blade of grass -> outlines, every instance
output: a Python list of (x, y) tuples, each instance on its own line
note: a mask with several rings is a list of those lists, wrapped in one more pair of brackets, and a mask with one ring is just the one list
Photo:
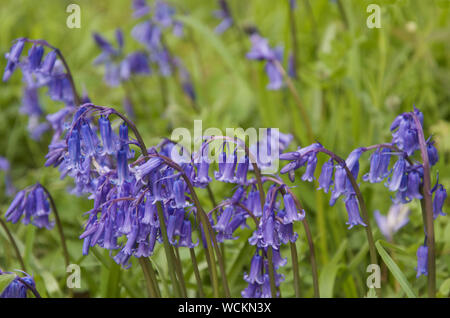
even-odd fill
[(375, 244), (379, 254), (384, 262), (395, 278), (399, 283), (402, 289), (406, 294), (410, 298), (417, 298), (417, 296), (413, 290), (411, 286), (407, 280), (404, 274), (382, 246), (382, 241), (377, 241)]

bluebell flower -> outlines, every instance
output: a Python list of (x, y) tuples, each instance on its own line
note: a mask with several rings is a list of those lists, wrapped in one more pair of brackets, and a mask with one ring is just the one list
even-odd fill
[(225, 208), (225, 209), (221, 214), (216, 224), (215, 226), (214, 224), (214, 229), (219, 232), (224, 232), (230, 221), (234, 212), (234, 210), (233, 206), (229, 206)]
[(285, 214), (283, 218), (282, 217), (284, 224), (288, 224), (292, 223), (296, 221), (302, 221), (305, 216), (305, 211), (303, 210), (299, 212), (292, 196), (288, 193), (286, 193), (283, 197), (283, 199), (285, 207)]
[(99, 142), (97, 135), (93, 132), (88, 122), (84, 121), (81, 125), (80, 136), (81, 134), (81, 140), (83, 145), (82, 147), (85, 154), (89, 157), (95, 156), (98, 152)]
[(422, 275), (428, 276), (428, 247), (425, 245), (421, 245), (418, 249), (416, 254), (417, 258), (417, 265), (416, 269), (417, 273), (416, 277), (418, 278)]
[(198, 245), (198, 241), (195, 243), (192, 242), (192, 235), (191, 222), (188, 220), (184, 220), (180, 236), (179, 246), (187, 247), (189, 248), (193, 248)]
[(301, 179), (304, 181), (307, 181), (312, 182), (314, 178), (314, 173), (316, 168), (317, 162), (317, 157), (315, 153), (308, 155), (307, 165), (305, 173), (303, 174)]
[[(256, 143), (252, 143), (249, 147), (250, 152), (256, 160), (256, 162), (261, 171), (264, 171), (271, 168), (274, 162), (283, 152), (289, 145), (293, 139), (293, 135), (289, 134), (285, 134), (278, 131), (277, 133), (273, 133), (272, 129), (268, 129), (266, 134), (263, 135)], [(253, 167), (254, 166), (250, 165), (248, 170), (253, 171)]]
[[(31, 286), (31, 288), (35, 288), (35, 285), (34, 278), (25, 273), (26, 275), (25, 277), (19, 278), (19, 276), (16, 276), (5, 288), (0, 294), (0, 298), (27, 298), (27, 292), (29, 288), (28, 286)], [(4, 273), (0, 271), (0, 275), (5, 274), (11, 274), (6, 272)], [(26, 284), (22, 283), (25, 282)]]
[(24, 47), (25, 42), (22, 38), (14, 43), (9, 52), (5, 56), (8, 61), (3, 75), (3, 80), (4, 82), (8, 80), (18, 65), (20, 56)]
[(407, 183), (405, 196), (409, 198), (410, 200), (415, 199), (422, 199), (422, 196), (420, 192), (421, 178), (419, 172), (415, 170), (412, 170), (408, 172), (407, 177)]
[(323, 189), (325, 193), (329, 193), (328, 192), (333, 183), (333, 178), (332, 180), (334, 169), (334, 161), (331, 159), (329, 160), (323, 164), (320, 176), (318, 181), (319, 183), (319, 188), (317, 189)]
[(374, 216), (377, 224), (380, 230), (383, 235), (388, 241), (392, 241), (394, 234), (397, 232), (409, 222), (409, 217), (410, 211), (407, 206), (403, 204), (394, 204), (390, 207), (386, 216), (381, 214), (378, 210), (374, 211)]
[(155, 4), (154, 8), (154, 12), (153, 19), (155, 21), (159, 24), (164, 28), (172, 26), (174, 22), (173, 17), (175, 13), (176, 12), (174, 8), (163, 1), (157, 1)]
[(128, 165), (127, 154), (128, 156), (126, 149), (122, 149), (117, 152), (117, 166), (118, 184), (119, 186), (123, 184), (124, 182), (128, 182), (132, 180), (130, 176), (130, 174)]
[(73, 169), (77, 169), (81, 167), (82, 162), (81, 145), (81, 141), (79, 133), (77, 129), (74, 129), (70, 134), (67, 144), (68, 144), (68, 152), (69, 156), (70, 164)]
[(52, 72), (56, 62), (57, 58), (57, 53), (53, 50), (46, 54), (46, 56), (40, 67), (39, 72), (45, 75), (50, 75)]
[(254, 283), (261, 285), (264, 283), (264, 276), (263, 272), (264, 268), (264, 264), (263, 262), (264, 258), (258, 254), (258, 251), (253, 257), (251, 261), (250, 270), (249, 274), (244, 273), (244, 280), (249, 283), (253, 284)]
[(133, 14), (133, 18), (139, 18), (146, 15), (150, 12), (150, 8), (148, 5), (145, 0), (133, 0), (132, 4)]
[(393, 171), (392, 175), (389, 179), (388, 182), (388, 186), (389, 190), (393, 191), (397, 191), (400, 187), (404, 174), (406, 171), (406, 167), (407, 163), (405, 159), (401, 156), (400, 156), (396, 162), (393, 167)]
[(129, 146), (130, 141), (129, 139), (128, 126), (124, 121), (119, 127), (119, 140), (120, 146), (121, 148), (126, 150), (128, 160), (134, 158), (135, 152), (134, 154), (134, 150), (131, 150)]
[(210, 161), (207, 155), (204, 155), (200, 156), (199, 162), (195, 164), (197, 169), (197, 172), (195, 177), (193, 181), (194, 181), (194, 186), (199, 187), (205, 187), (211, 182), (211, 178), (209, 177), (209, 173)]
[(153, 51), (150, 57), (152, 61), (158, 65), (159, 71), (162, 76), (167, 77), (171, 75), (172, 73), (172, 58), (169, 53), (169, 52), (165, 46), (161, 48)]
[(102, 144), (103, 148), (102, 149), (104, 154), (112, 154), (116, 152), (118, 147), (117, 142), (117, 137), (113, 131), (112, 132), (111, 124), (108, 118), (104, 116), (100, 116), (98, 122), (100, 134), (102, 140)]
[(258, 34), (252, 34), (250, 38), (252, 43), (252, 47), (250, 51), (246, 56), (248, 59), (255, 60), (262, 60), (266, 61), (265, 70), (269, 78), (269, 83), (266, 87), (271, 90), (276, 90), (282, 87), (283, 83), (283, 77), (276, 64), (276, 61), (282, 62), (282, 56), (283, 54), (281, 46), (273, 49), (268, 45), (268, 40), (262, 37)]
[(344, 167), (337, 165), (335, 169), (334, 180), (334, 186), (330, 200), (330, 204), (332, 207), (340, 196), (346, 194), (347, 190), (347, 188), (346, 184), (348, 180), (347, 174)]
[(215, 28), (215, 32), (219, 34), (221, 34), (224, 32), (234, 24), (228, 4), (226, 0), (218, 0), (219, 5), (220, 9), (215, 11), (214, 12), (215, 17), (222, 20), (219, 25)]
[(121, 73), (122, 78), (128, 80), (132, 74), (150, 74), (151, 72), (148, 56), (144, 53), (139, 51), (128, 54), (123, 61), (121, 66), (122, 75)]
[(347, 224), (349, 225), (348, 229), (350, 229), (354, 226), (359, 224), (360, 225), (367, 226), (363, 221), (360, 215), (358, 203), (355, 195), (354, 194), (350, 194), (345, 200), (345, 205), (348, 215), (348, 220)]
[(142, 23), (137, 25), (132, 29), (131, 34), (136, 40), (147, 47), (151, 51), (160, 47), (161, 45), (161, 31), (159, 27), (150, 21), (146, 21)]
[(260, 298), (262, 293), (261, 290), (260, 285), (256, 283), (249, 283), (247, 287), (241, 292), (241, 296), (244, 298)]
[(433, 166), (438, 162), (439, 158), (439, 156), (436, 148), (434, 145), (434, 141), (428, 141), (427, 144), (427, 151), (430, 165)]
[(263, 216), (262, 215), (262, 213), (260, 199), (259, 191), (252, 189), (249, 193), (247, 199), (245, 203), (246, 207), (257, 217)]
[(446, 189), (444, 188), (442, 184), (439, 184), (434, 192), (433, 205), (433, 209), (434, 219), (435, 219), (440, 215), (445, 216), (446, 214), (442, 211), (447, 195)]
[[(396, 117), (390, 128), (393, 136), (392, 141), (399, 149), (404, 151), (410, 157), (415, 151), (419, 149), (418, 135), (417, 132), (418, 127), (416, 127), (415, 123), (410, 113), (404, 113)], [(420, 123), (423, 125), (423, 113), (414, 107), (414, 112), (419, 119)]]
[(44, 46), (40, 45), (33, 44), (31, 48), (28, 53), (28, 63), (27, 67), (32, 71), (36, 70), (40, 67), (42, 59), (44, 52)]
[(22, 101), (22, 105), (20, 109), (20, 113), (26, 114), (30, 116), (41, 116), (43, 113), (39, 100), (38, 91), (37, 87), (33, 87), (25, 86), (23, 92)]
[(242, 156), (239, 160), (236, 171), (235, 180), (238, 183), (242, 185), (246, 185), (247, 183), (247, 174), (249, 167), (249, 160), (248, 156)]
[(15, 194), (16, 190), (12, 182), (10, 174), (10, 166), (9, 161), (5, 158), (0, 156), (0, 171), (4, 171), (4, 172), (5, 192), (7, 196), (11, 196)]
[(151, 201), (153, 201), (149, 193), (146, 196), (145, 208), (144, 209), (144, 214), (141, 220), (142, 224), (148, 224), (154, 227), (159, 227), (159, 222), (157, 214), (157, 209), (156, 205)]
[(174, 199), (172, 202), (174, 203), (173, 208), (177, 208), (177, 209), (186, 207), (187, 206), (185, 196), (185, 183), (183, 180), (179, 179), (174, 181), (173, 186)]
[(249, 37), (252, 43), (252, 47), (250, 51), (246, 55), (247, 58), (253, 60), (270, 60), (275, 59), (275, 53), (270, 47), (268, 43), (268, 40), (262, 37), (258, 34), (253, 34)]
[[(155, 157), (153, 157), (141, 165), (137, 166), (135, 169), (135, 175), (137, 180), (143, 180), (144, 177), (150, 174), (160, 167), (161, 163), (162, 163), (162, 159)], [(154, 182), (155, 186), (158, 182)]]
[(54, 222), (49, 220), (49, 216), (51, 211), (49, 200), (41, 185), (37, 184), (28, 190), (23, 190), (19, 191), (6, 212), (5, 215), (6, 220), (13, 223), (17, 223), (23, 216), (22, 223), (26, 225), (30, 223), (39, 228), (44, 228), (50, 229), (54, 226)]
[(178, 70), (182, 88), (183, 92), (193, 101), (196, 101), (196, 94), (191, 76), (187, 69), (185, 68), (179, 59), (175, 58), (174, 59), (174, 63), (176, 66)]
[(235, 151), (234, 153), (227, 155), (225, 161), (223, 162), (219, 162), (219, 171), (215, 173), (215, 179), (222, 182), (233, 183), (235, 182), (235, 172), (237, 161), (237, 155)]
[[(293, 223), (281, 223), (277, 222), (277, 230), (279, 241), (282, 244), (287, 244), (291, 242), (293, 242), (292, 243), (296, 241), (298, 237), (298, 235), (293, 229)], [(279, 211), (278, 216), (282, 218), (284, 216), (283, 213), (285, 211)], [(279, 250), (273, 250), (276, 251), (279, 253)]]
[(380, 182), (386, 178), (389, 174), (388, 168), (389, 166), (391, 155), (389, 149), (383, 148), (385, 149), (379, 149), (373, 152), (370, 159), (370, 169), (369, 173), (368, 173), (363, 176), (363, 180), (372, 183), (376, 183)]

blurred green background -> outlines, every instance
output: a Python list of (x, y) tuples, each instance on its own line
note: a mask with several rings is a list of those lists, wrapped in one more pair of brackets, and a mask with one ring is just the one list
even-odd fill
[[(433, 134), (441, 158), (433, 172), (433, 185), (439, 170), (439, 181), (450, 189), (450, 0), (410, 0), (344, 0), (340, 2), (324, 0), (298, 0), (295, 15), (299, 48), (299, 78), (295, 85), (312, 124), (315, 138), (328, 148), (345, 157), (353, 148), (391, 141), (390, 124), (399, 113), (411, 110), (414, 105), (424, 112), (426, 135)], [(167, 35), (168, 45), (191, 72), (198, 98), (199, 113), (195, 112), (173, 78), (167, 80), (168, 101), (163, 101), (158, 76), (138, 77), (131, 88), (137, 126), (148, 145), (155, 145), (175, 127), (192, 128), (194, 119), (203, 119), (203, 128), (252, 127), (277, 127), (283, 132), (297, 135), (289, 149), (308, 144), (303, 122), (288, 89), (266, 91), (267, 79), (262, 64), (244, 58), (251, 45), (248, 37), (235, 27), (220, 35), (213, 33), (219, 21), (211, 13), (218, 8), (216, 1), (196, 0), (174, 0), (179, 17), (185, 24), (185, 38)], [(129, 34), (137, 22), (132, 16), (131, 1), (62, 1), (4, 0), (0, 12), (0, 54), (6, 54), (15, 38), (44, 39), (62, 51), (71, 69), (78, 88), (84, 89), (95, 104), (113, 106), (122, 111), (123, 88), (110, 88), (103, 81), (103, 67), (91, 64), (100, 51), (92, 39), (92, 32), (98, 32), (113, 41), (115, 28), (121, 27), (125, 34), (125, 53), (141, 47)], [(0, 85), (0, 155), (10, 160), (12, 181), (18, 190), (38, 181), (50, 188), (61, 213), (72, 260), (82, 268), (82, 286), (78, 296), (104, 297), (108, 296), (141, 297), (146, 295), (141, 272), (135, 260), (130, 270), (119, 270), (105, 252), (100, 249), (82, 258), (80, 235), (85, 218), (82, 214), (91, 208), (92, 201), (67, 194), (70, 179), (60, 180), (57, 169), (42, 167), (51, 135), (46, 133), (39, 143), (29, 138), (26, 117), (19, 113), (22, 90), (21, 76), (17, 72), (9, 81)], [(297, 178), (295, 191), (305, 204), (316, 244), (322, 294), (331, 297), (361, 297), (367, 293), (366, 281), (367, 245), (362, 227), (346, 230), (346, 213), (342, 201), (334, 207), (328, 207), (329, 197)], [(64, 295), (65, 269), (56, 229), (49, 231), (18, 224), (9, 226), (19, 243), (30, 272), (35, 275), (39, 291), (46, 296), (59, 297)], [(229, 0), (233, 16), (240, 27), (255, 25), (272, 46), (284, 45), (285, 60), (292, 47), (288, 1), (253, 0), (249, 1)], [(426, 293), (426, 277), (415, 278), (416, 250), (423, 240), (423, 228), (419, 202), (412, 202), (410, 223), (395, 236), (394, 243), (404, 249), (395, 255), (395, 259), (419, 296)], [(241, 276), (248, 270), (253, 249), (245, 242), (251, 231), (243, 229), (240, 240), (226, 243), (226, 263), (233, 295), (237, 297), (246, 285)], [(439, 296), (448, 296), (450, 288), (450, 222), (446, 216), (436, 220), (437, 274)], [(381, 184), (372, 185), (360, 182), (371, 215), (378, 208), (384, 215), (389, 210), (391, 193)], [(312, 296), (312, 278), (303, 230), (299, 227), (300, 240), (298, 244), (303, 296)], [(11, 271), (19, 266), (4, 233), (0, 231), (0, 268)], [(369, 29), (366, 25), (367, 7), (371, 2), (381, 6), (381, 29)], [(71, 2), (81, 6), (81, 29), (68, 29), (66, 8)], [(391, 275), (385, 274), (382, 289), (384, 297), (404, 297), (403, 292)], [(294, 296), (288, 251), (281, 250), (289, 264), (280, 270), (287, 278), (281, 289), (283, 297)], [(189, 256), (182, 251), (190, 295), (195, 296), (195, 286)], [(164, 282), (169, 277), (163, 254), (157, 251), (152, 259)], [(212, 187), (217, 199), (230, 197), (232, 187), (213, 182)], [(42, 105), (49, 114), (62, 106), (52, 101), (42, 91)], [(3, 180), (0, 184), (0, 209), (2, 215), (13, 198), (5, 196)], [(361, 159), (361, 174), (367, 172), (369, 156)], [(207, 210), (211, 207), (206, 192), (199, 192)], [(0, 68), (3, 72), (7, 60), (1, 58)], [(207, 268), (203, 257), (200, 268)], [(383, 238), (377, 230), (375, 238)]]

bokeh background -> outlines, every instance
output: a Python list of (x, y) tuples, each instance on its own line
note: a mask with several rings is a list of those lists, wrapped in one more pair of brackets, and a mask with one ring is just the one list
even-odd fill
[[(299, 50), (298, 79), (294, 83), (309, 117), (317, 140), (343, 157), (356, 147), (391, 141), (390, 124), (399, 113), (411, 110), (414, 105), (424, 112), (426, 135), (433, 135), (441, 158), (433, 172), (433, 184), (438, 170), (440, 182), (450, 189), (450, 0), (381, 0), (359, 1), (298, 0), (295, 15)], [(292, 47), (288, 1), (253, 0), (249, 1), (229, 0), (232, 13), (240, 29), (233, 28), (220, 35), (213, 32), (219, 21), (211, 13), (219, 8), (215, 0), (172, 0), (184, 25), (185, 37), (167, 36), (168, 45), (190, 71), (196, 92), (198, 112), (194, 111), (190, 101), (179, 88), (178, 82), (170, 78), (166, 80), (167, 101), (162, 97), (160, 80), (157, 76), (137, 77), (131, 89), (137, 125), (148, 145), (153, 145), (177, 127), (192, 129), (194, 119), (203, 119), (203, 128), (216, 127), (224, 130), (228, 127), (274, 127), (296, 136), (289, 149), (308, 144), (303, 122), (288, 89), (266, 90), (267, 80), (262, 63), (246, 60), (245, 53), (251, 48), (249, 39), (242, 29), (247, 26), (256, 26), (272, 46), (284, 46), (285, 62)], [(129, 34), (138, 21), (132, 18), (131, 1), (65, 1), (3, 0), (0, 5), (0, 52), (3, 56), (17, 37), (44, 39), (62, 51), (71, 69), (78, 88), (84, 89), (95, 104), (112, 106), (123, 111), (124, 88), (109, 88), (103, 81), (104, 67), (93, 65), (93, 61), (100, 52), (91, 35), (96, 31), (112, 41), (117, 27), (125, 33), (125, 53), (141, 47)], [(82, 214), (91, 208), (93, 202), (67, 193), (70, 179), (60, 180), (57, 169), (42, 167), (51, 135), (46, 133), (40, 141), (31, 140), (27, 128), (27, 117), (19, 113), (22, 91), (21, 75), (15, 74), (9, 82), (0, 84), (0, 155), (7, 158), (11, 165), (10, 177), (15, 187), (20, 189), (39, 181), (52, 192), (62, 217), (71, 257), (82, 268), (82, 287), (76, 295), (95, 297), (145, 297), (142, 273), (135, 262), (129, 270), (121, 270), (101, 248), (86, 257), (81, 256), (82, 241), (78, 240), (85, 218)], [(367, 293), (365, 271), (368, 247), (361, 226), (347, 231), (345, 207), (341, 201), (334, 207), (328, 207), (329, 196), (315, 191), (314, 186), (297, 178), (294, 189), (306, 206), (316, 244), (322, 295), (332, 297), (361, 297)], [(57, 230), (38, 230), (31, 226), (18, 224), (10, 226), (27, 264), (36, 278), (38, 289), (44, 296), (62, 297), (65, 272)], [(410, 221), (394, 238), (394, 244), (402, 248), (392, 255), (419, 295), (425, 294), (426, 277), (415, 278), (416, 251), (423, 239), (423, 228), (419, 202), (412, 202)], [(237, 297), (246, 285), (241, 276), (248, 271), (253, 248), (246, 243), (251, 231), (242, 230), (239, 240), (226, 243), (226, 263), (233, 295)], [(436, 221), (437, 273), (439, 296), (448, 296), (450, 289), (450, 222), (448, 217), (441, 217)], [(381, 184), (372, 185), (360, 182), (371, 216), (375, 209), (386, 215), (391, 204), (389, 191)], [(303, 230), (299, 227), (299, 255), (303, 297), (312, 296), (312, 280)], [(11, 270), (19, 267), (4, 232), (0, 230), (0, 269)], [(366, 25), (367, 7), (371, 2), (381, 6), (381, 29), (369, 29)], [(404, 293), (390, 274), (383, 271), (383, 295), (387, 297), (403, 297)], [(81, 6), (81, 29), (68, 29), (66, 8), (71, 2)], [(294, 296), (289, 258), (288, 265), (280, 271), (287, 277), (281, 288), (283, 296)], [(189, 256), (182, 254), (190, 295), (195, 296), (195, 286)], [(12, 198), (5, 193), (4, 173), (0, 171), (0, 212), (4, 213)], [(163, 255), (158, 249), (152, 259), (164, 282), (168, 275)], [(225, 198), (231, 195), (232, 186), (212, 183), (216, 198)], [(42, 93), (42, 105), (47, 113), (54, 112), (62, 107)], [(361, 160), (361, 173), (368, 170), (368, 155)], [(200, 196), (206, 207), (210, 207), (206, 191)], [(0, 69), (4, 69), (7, 60), (1, 58)], [(207, 268), (203, 257), (199, 267)], [(375, 238), (383, 238), (376, 229)], [(319, 165), (326, 160), (320, 157)]]

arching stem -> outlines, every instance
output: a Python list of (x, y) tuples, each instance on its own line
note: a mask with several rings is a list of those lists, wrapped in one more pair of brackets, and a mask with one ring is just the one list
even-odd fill
[(26, 272), (26, 267), (15, 240), (8, 228), (6, 223), (0, 216), (0, 224), (6, 233), (10, 242), (12, 245), (16, 255), (17, 259), (18, 260), (23, 271)]
[(427, 147), (422, 126), (419, 119), (413, 111), (412, 114), (418, 133), (418, 138), (421, 154), (423, 169), (423, 195), (422, 204), (426, 230), (428, 253), (428, 297), (436, 297), (436, 271), (435, 248), (434, 220), (433, 211), (433, 206), (431, 188), (431, 183), (430, 166)]

